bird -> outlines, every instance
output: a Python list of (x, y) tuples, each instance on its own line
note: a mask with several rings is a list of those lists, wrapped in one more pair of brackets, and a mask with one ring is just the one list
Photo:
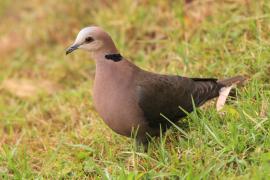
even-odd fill
[(116, 47), (110, 35), (100, 27), (96, 26), (89, 26), (80, 30), (73, 44), (66, 49), (66, 55), (78, 49), (84, 50), (90, 53), (90, 57), (95, 61), (96, 69), (93, 88), (93, 102), (96, 110), (105, 123), (115, 132), (123, 136), (132, 137), (134, 132), (136, 132), (136, 139), (138, 143), (144, 144), (148, 142), (150, 137), (159, 136), (161, 132), (165, 132), (172, 124), (187, 116), (187, 114), (192, 112), (195, 108), (199, 107), (209, 100), (220, 96), (218, 101), (222, 104), (216, 107), (220, 109), (225, 102), (228, 94), (233, 85), (243, 82), (246, 79), (240, 75), (223, 80), (219, 80), (215, 78), (191, 78), (175, 75), (158, 74), (144, 70), (122, 56)]

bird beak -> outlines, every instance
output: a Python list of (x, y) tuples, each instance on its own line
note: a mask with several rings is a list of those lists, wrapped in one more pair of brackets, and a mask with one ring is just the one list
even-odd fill
[(81, 45), (75, 44), (73, 45), (68, 48), (67, 47), (66, 54), (66, 55), (70, 54), (72, 52), (77, 49), (79, 49), (77, 48)]

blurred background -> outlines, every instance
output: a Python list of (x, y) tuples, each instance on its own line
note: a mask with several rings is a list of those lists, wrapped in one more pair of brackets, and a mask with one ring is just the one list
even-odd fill
[[(210, 158), (213, 153), (212, 148), (202, 146), (210, 139), (198, 140), (202, 131), (193, 131), (194, 137), (193, 143), (207, 149), (199, 154), (193, 145), (188, 153), (187, 146), (178, 144), (179, 138), (176, 133), (171, 132), (174, 145), (167, 144), (167, 153), (178, 159), (172, 167), (172, 157), (167, 166), (158, 165), (161, 157), (153, 149), (150, 153), (155, 161), (139, 156), (124, 153), (132, 151), (132, 140), (118, 136), (105, 126), (93, 108), (91, 93), (96, 66), (87, 53), (79, 51), (69, 56), (65, 56), (65, 49), (71, 45), (80, 29), (86, 26), (93, 25), (101, 26), (111, 35), (122, 55), (144, 69), (160, 73), (197, 77), (228, 77), (238, 74), (245, 75), (253, 81), (246, 91), (245, 97), (257, 97), (253, 100), (243, 100), (239, 103), (246, 103), (246, 112), (253, 114), (255, 119), (268, 117), (269, 93), (267, 93), (270, 73), (269, 59), (270, 11), (270, 4), (268, 0), (185, 0), (158, 1), (150, 0), (85, 0), (81, 1), (65, 0), (30, 0), (26, 1), (12, 0), (0, 0), (0, 178), (31, 178), (35, 177), (56, 178), (108, 177), (113, 176), (133, 177), (137, 176), (154, 177), (163, 177), (170, 174), (190, 174), (190, 167), (194, 170), (189, 177), (220, 177), (220, 174), (226, 174), (230, 177), (251, 177), (262, 169), (259, 161), (229, 165), (220, 163), (229, 161), (229, 156), (216, 160)], [(231, 107), (228, 119), (241, 119), (241, 112)], [(201, 171), (211, 167), (221, 167), (219, 171), (209, 170), (204, 176)], [(196, 161), (209, 154), (209, 164)], [(269, 147), (265, 145), (256, 151), (260, 154)], [(234, 156), (241, 160), (244, 149)], [(256, 141), (252, 146), (254, 151), (260, 143)], [(189, 154), (189, 161), (180, 155)], [(177, 164), (188, 161), (189, 166)], [(219, 124), (217, 130), (225, 126)], [(255, 154), (251, 159), (259, 155)]]

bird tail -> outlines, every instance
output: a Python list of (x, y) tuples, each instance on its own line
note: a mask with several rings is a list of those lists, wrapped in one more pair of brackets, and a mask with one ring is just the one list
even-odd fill
[(218, 80), (217, 82), (223, 86), (225, 86), (220, 89), (219, 94), (217, 101), (216, 106), (217, 111), (220, 111), (223, 107), (225, 103), (228, 96), (232, 96), (235, 97), (236, 95), (236, 91), (231, 91), (234, 86), (237, 85), (243, 85), (243, 84), (246, 79), (245, 77), (241, 76), (236, 76), (222, 80)]
[(217, 82), (222, 85), (228, 87), (226, 86), (239, 85), (243, 85), (244, 81), (245, 83), (246, 78), (243, 76), (237, 75), (239, 76), (236, 76), (229, 78), (221, 80), (218, 80)]

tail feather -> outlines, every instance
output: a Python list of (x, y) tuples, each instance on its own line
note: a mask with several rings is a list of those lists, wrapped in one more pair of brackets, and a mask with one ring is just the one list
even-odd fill
[(234, 84), (238, 85), (242, 85), (246, 79), (244, 76), (239, 76), (241, 75), (237, 76), (236, 76), (222, 80), (220, 80), (216, 81), (220, 84), (225, 85), (223, 86), (227, 86), (236, 85)]
[[(229, 78), (222, 80), (218, 80), (217, 82), (226, 87), (224, 87), (220, 89), (219, 94), (217, 101), (216, 106), (217, 111), (220, 111), (223, 107), (225, 103), (228, 96), (230, 96), (235, 97), (236, 93), (235, 89), (231, 89), (236, 85), (243, 85), (243, 84), (246, 79), (245, 77), (241, 76), (236, 76), (234, 77)], [(231, 91), (232, 90), (234, 91)]]
[(225, 87), (224, 87), (220, 89), (218, 98), (216, 103), (216, 107), (217, 111), (220, 111), (223, 107), (224, 106), (228, 96), (229, 96), (230, 92), (233, 87), (234, 86), (227, 86)]

